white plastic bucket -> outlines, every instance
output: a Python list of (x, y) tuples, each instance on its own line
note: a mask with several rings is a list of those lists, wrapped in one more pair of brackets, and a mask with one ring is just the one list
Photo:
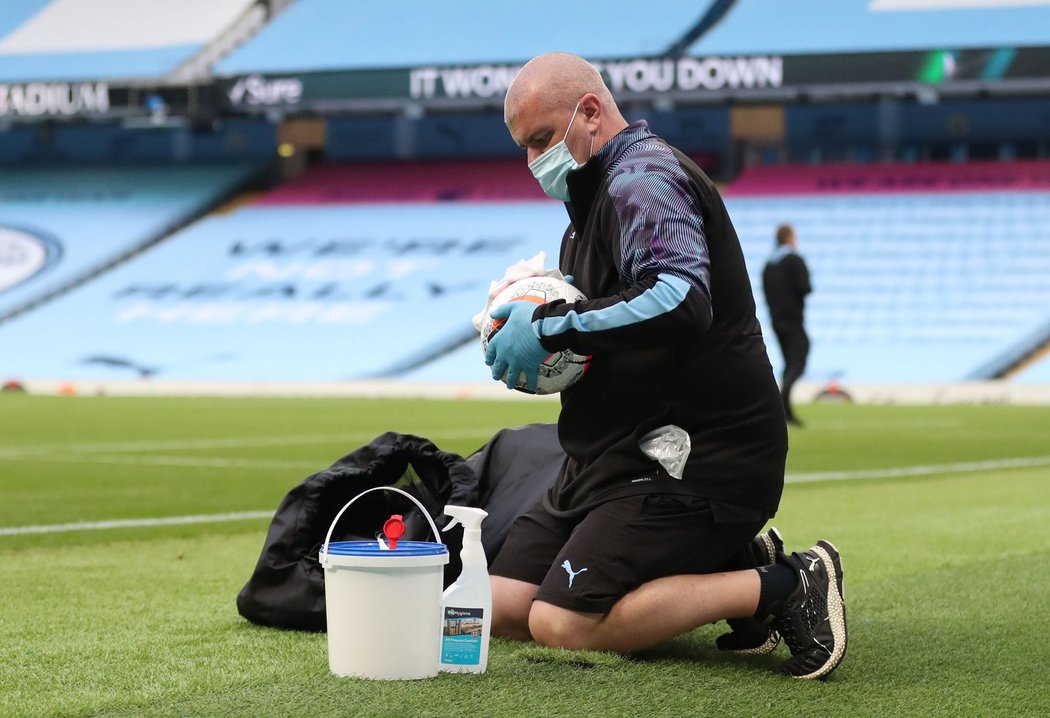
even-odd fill
[[(439, 533), (427, 510), (412, 495), (393, 487), (377, 487), (363, 492), (346, 504), (335, 517), (319, 554), (319, 560), (324, 568), (329, 666), (334, 675), (380, 680), (412, 680), (436, 676), (439, 670), (441, 638), (441, 610), (443, 587), (443, 566), (449, 562), (448, 548), (441, 542)], [(378, 490), (394, 491), (407, 497), (418, 506), (431, 527), (437, 542), (399, 541), (395, 550), (387, 548), (378, 541), (330, 541), (333, 530), (346, 509), (363, 495)]]

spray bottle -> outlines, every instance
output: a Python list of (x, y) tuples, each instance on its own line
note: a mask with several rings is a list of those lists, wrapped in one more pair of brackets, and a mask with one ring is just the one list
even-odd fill
[(464, 527), (463, 547), (461, 552), (462, 570), (459, 578), (444, 591), (442, 605), (442, 633), (440, 667), (442, 671), (482, 673), (486, 670), (490, 637), (492, 604), (487, 562), (481, 539), (481, 523), (488, 513), (478, 508), (446, 505), (443, 511), (453, 519), (442, 531), (447, 531), (459, 523)]

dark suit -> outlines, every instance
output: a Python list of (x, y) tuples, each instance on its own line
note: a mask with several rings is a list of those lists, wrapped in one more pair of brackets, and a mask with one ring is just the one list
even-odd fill
[(794, 384), (804, 372), (810, 347), (809, 339), (804, 327), (804, 310), (805, 298), (812, 290), (807, 266), (803, 258), (787, 245), (781, 245), (769, 258), (763, 270), (763, 287), (774, 330), (784, 358), (784, 368), (781, 385), (781, 393), (786, 417), (789, 422), (797, 423), (790, 401), (790, 395)]

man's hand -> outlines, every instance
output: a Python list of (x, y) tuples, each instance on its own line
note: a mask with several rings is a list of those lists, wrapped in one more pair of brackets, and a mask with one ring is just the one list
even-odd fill
[(524, 373), (528, 391), (535, 391), (538, 383), (538, 368), (550, 353), (541, 345), (537, 333), (532, 324), (532, 317), (537, 305), (527, 301), (516, 301), (501, 305), (491, 312), (490, 316), (497, 320), (506, 319), (505, 323), (489, 340), (485, 358), (486, 364), (492, 368), (492, 377), (496, 380), (503, 380), (509, 388), (516, 388), (520, 374)]

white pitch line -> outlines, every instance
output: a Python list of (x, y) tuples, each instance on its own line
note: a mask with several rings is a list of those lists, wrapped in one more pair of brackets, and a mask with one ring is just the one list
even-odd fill
[(37, 455), (17, 457), (0, 456), (0, 461), (6, 460), (29, 461), (41, 463), (109, 464), (138, 466), (142, 465), (184, 467), (309, 470), (314, 473), (328, 467), (329, 463), (307, 460), (293, 461), (254, 459), (229, 459), (209, 457), (189, 457), (154, 455), (117, 455), (113, 456), (89, 454), (79, 455)]
[[(1024, 457), (999, 460), (867, 470), (818, 472), (790, 475), (786, 478), (786, 482), (795, 483), (857, 479), (893, 478), (948, 473), (958, 473), (988, 470), (1050, 466), (1050, 456), (1040, 457)], [(121, 528), (221, 522), (272, 518), (274, 511), (253, 511), (249, 512), (192, 515), (188, 516), (116, 520), (46, 525), (7, 527), (0, 527), (0, 536), (24, 535)]]
[[(265, 446), (314, 444), (343, 442), (351, 446), (347, 451), (378, 436), (383, 432), (357, 433), (305, 435), (285, 435), (265, 437), (233, 437), (218, 439), (178, 440), (67, 444), (55, 444), (14, 447), (0, 447), (0, 458), (16, 458), (39, 455), (57, 451), (70, 452), (130, 452), (160, 450), (184, 450)], [(426, 437), (432, 441), (469, 439), (479, 437), (491, 437), (496, 431), (490, 427), (472, 429), (468, 428), (453, 432), (432, 432)]]
[(0, 448), (0, 458), (11, 458), (32, 457), (53, 452), (130, 452), (160, 450), (184, 450), (234, 448), (262, 446), (315, 444), (345, 439), (346, 435), (301, 435), (297, 436), (252, 437), (218, 439), (187, 440), (70, 444), (58, 444)]
[(166, 517), (114, 520), (45, 525), (37, 525), (10, 527), (0, 527), (0, 536), (56, 533), (78, 531), (161, 526), (202, 523), (211, 523), (272, 518), (274, 511), (251, 511), (243, 512)]
[(936, 474), (974, 472), (978, 471), (1046, 466), (1050, 466), (1050, 455), (1041, 457), (1023, 457), (973, 462), (928, 465), (866, 470), (817, 472), (788, 475), (785, 480), (788, 483), (797, 483), (841, 480), (890, 478), (922, 476)]

